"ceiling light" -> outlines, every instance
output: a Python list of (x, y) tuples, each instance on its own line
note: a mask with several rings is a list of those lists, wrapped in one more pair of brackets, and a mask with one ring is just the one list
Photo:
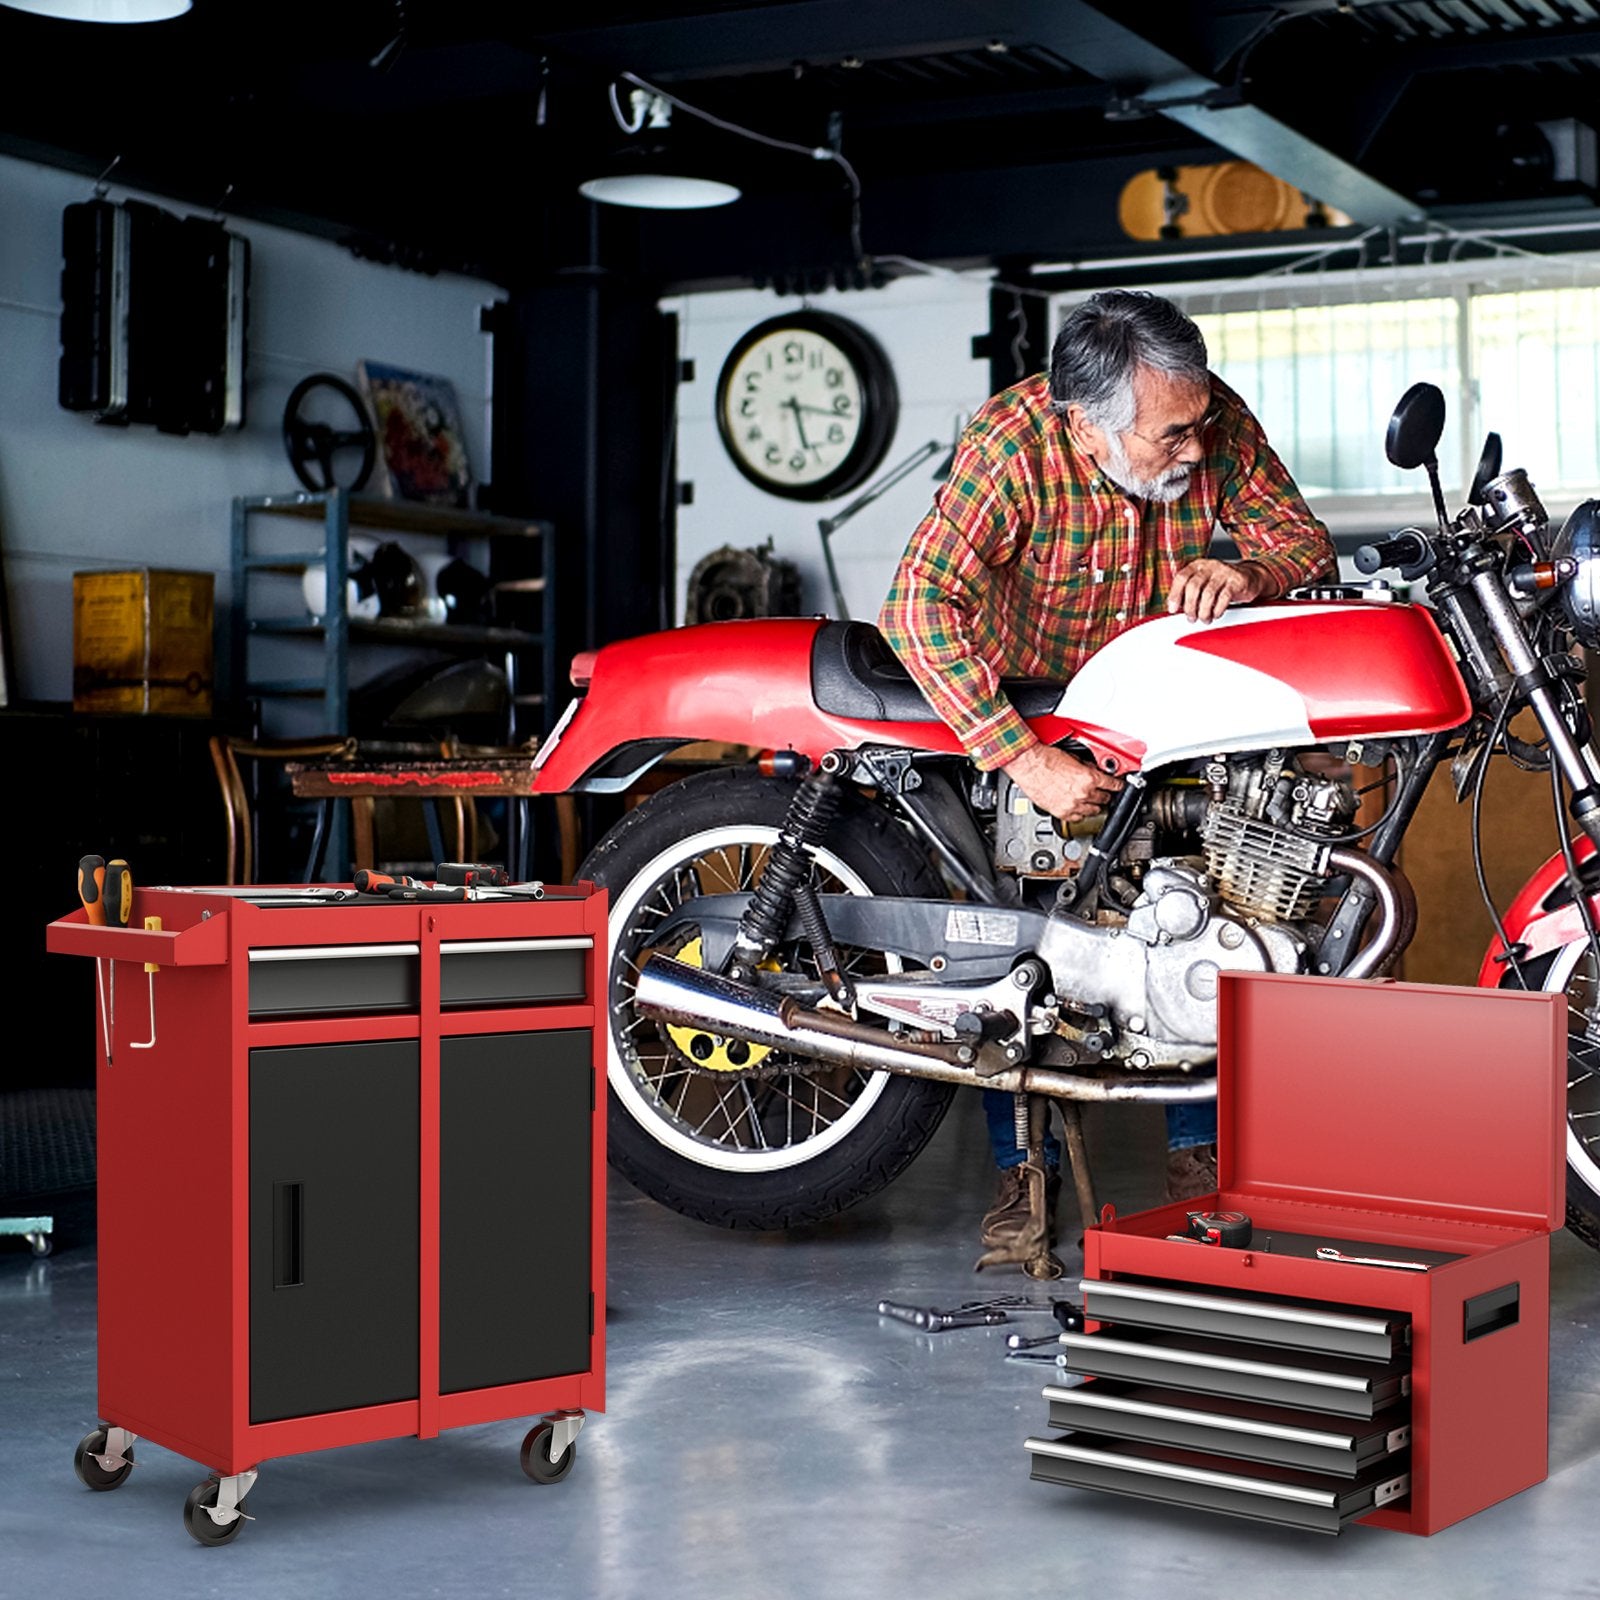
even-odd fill
[(60, 20), (95, 23), (126, 24), (166, 21), (182, 15), (191, 9), (192, 0), (0, 0), (0, 4), (9, 9)]
[(714, 180), (681, 175), (638, 172), (593, 178), (580, 184), (579, 192), (587, 198), (602, 203), (654, 210), (678, 210), (708, 208), (728, 204), (740, 198), (741, 191), (735, 186)]
[(619, 124), (634, 141), (617, 151), (602, 173), (579, 184), (580, 194), (599, 203), (651, 210), (689, 210), (723, 206), (740, 198), (741, 191), (734, 185), (683, 170), (693, 164), (668, 145), (672, 108), (666, 95), (636, 87), (630, 94), (631, 116), (624, 118), (612, 87), (612, 108)]

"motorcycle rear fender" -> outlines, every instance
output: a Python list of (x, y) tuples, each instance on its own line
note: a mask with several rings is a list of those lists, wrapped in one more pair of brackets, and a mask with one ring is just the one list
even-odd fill
[[(1586, 935), (1578, 905), (1566, 893), (1566, 871), (1563, 856), (1559, 852), (1543, 862), (1518, 893), (1502, 919), (1509, 940), (1520, 947), (1518, 955), (1521, 961), (1533, 961)], [(1477, 981), (1480, 987), (1498, 988), (1507, 966), (1499, 937), (1494, 937), (1486, 951)], [(1580, 869), (1595, 855), (1595, 845), (1582, 835), (1573, 841), (1573, 852)], [(1600, 892), (1589, 896), (1591, 913), (1600, 926)]]
[[(862, 721), (822, 712), (815, 703), (810, 680), (812, 645), (823, 618), (712, 622), (609, 644), (597, 653), (587, 692), (544, 744), (536, 761), (533, 793), (623, 792), (657, 760), (684, 745), (708, 740), (761, 749), (798, 751), (814, 763), (829, 751), (873, 745), (958, 755), (964, 752), (953, 731), (932, 716), (919, 722)], [(1035, 718), (1030, 726), (1048, 744), (1074, 737), (1089, 746), (1104, 770), (1137, 770), (1144, 746), (1054, 715)]]

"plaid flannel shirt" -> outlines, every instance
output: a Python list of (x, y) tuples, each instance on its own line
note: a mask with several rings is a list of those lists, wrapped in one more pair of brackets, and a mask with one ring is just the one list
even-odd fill
[(1181, 499), (1165, 504), (1134, 500), (1105, 478), (1050, 408), (1047, 376), (1041, 374), (992, 398), (973, 418), (958, 444), (951, 472), (901, 559), (879, 618), (879, 627), (931, 704), (983, 770), (1003, 766), (1039, 740), (1000, 689), (1001, 677), (1065, 678), (1110, 639), (1147, 616), (1162, 613), (1175, 572), (1208, 552), (1214, 527), (1231, 534), (1244, 557), (1265, 568), (1282, 592), (1335, 569), (1334, 547), (1241, 398), (1212, 376), (1217, 418), (1202, 438), (1206, 453)]

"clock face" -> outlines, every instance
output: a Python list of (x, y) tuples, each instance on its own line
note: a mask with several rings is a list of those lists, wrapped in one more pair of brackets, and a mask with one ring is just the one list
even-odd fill
[(865, 332), (842, 319), (822, 313), (803, 312), (772, 319), (746, 333), (730, 355), (719, 378), (717, 405), (719, 430), (733, 460), (745, 476), (771, 492), (791, 498), (817, 500), (839, 495), (863, 480), (881, 460), (893, 430), (896, 400), (892, 374), (881, 351)]

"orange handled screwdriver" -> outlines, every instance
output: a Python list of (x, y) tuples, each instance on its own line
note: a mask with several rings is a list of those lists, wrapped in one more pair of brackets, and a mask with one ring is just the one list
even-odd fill
[(86, 855), (78, 862), (77, 885), (80, 899), (86, 910), (91, 925), (105, 925), (107, 920), (104, 898), (104, 885), (106, 866), (104, 858), (98, 855)]
[(397, 887), (420, 888), (425, 886), (419, 880), (405, 876), (395, 876), (370, 869), (358, 869), (353, 877), (354, 887), (361, 893), (387, 894), (390, 889)]
[(130, 866), (125, 860), (118, 858), (106, 863), (103, 892), (105, 919), (110, 926), (127, 927), (131, 918), (134, 885)]

